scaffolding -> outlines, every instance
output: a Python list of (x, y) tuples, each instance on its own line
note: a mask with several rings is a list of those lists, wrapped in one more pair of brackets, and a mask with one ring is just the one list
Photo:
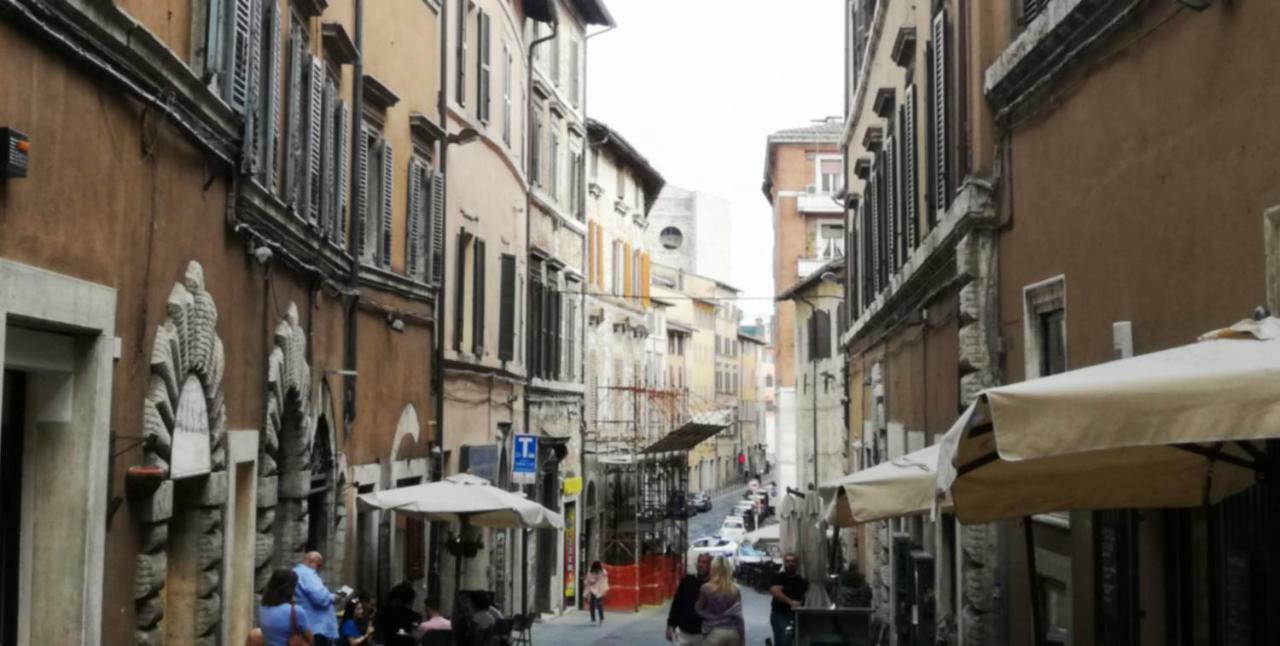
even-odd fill
[(592, 408), (595, 414), (587, 434), (587, 449), (595, 458), (596, 472), (602, 476), (604, 494), (600, 520), (599, 557), (610, 573), (610, 591), (605, 603), (610, 609), (631, 610), (661, 603), (671, 596), (684, 570), (688, 541), (689, 449), (727, 426), (722, 423), (708, 423), (705, 413), (690, 412), (688, 391), (681, 389), (658, 389), (639, 386), (606, 386), (596, 388), (597, 398)]

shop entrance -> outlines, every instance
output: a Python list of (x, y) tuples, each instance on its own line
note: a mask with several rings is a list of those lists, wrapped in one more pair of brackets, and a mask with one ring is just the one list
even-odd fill
[(3, 374), (3, 399), (0, 404), (0, 509), (4, 510), (0, 517), (0, 644), (17, 644), (19, 608), (19, 570), (21, 559), (22, 488), (23, 470), (23, 429), (25, 417), (26, 385), (25, 375), (21, 372), (5, 370)]

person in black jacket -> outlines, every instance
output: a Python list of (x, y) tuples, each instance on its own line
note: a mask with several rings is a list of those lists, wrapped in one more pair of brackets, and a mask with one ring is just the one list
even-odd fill
[(702, 619), (695, 609), (702, 585), (709, 580), (712, 558), (711, 554), (702, 554), (698, 557), (695, 574), (687, 574), (681, 580), (671, 604), (666, 626), (666, 639), (678, 645), (697, 645), (703, 643), (702, 628)]

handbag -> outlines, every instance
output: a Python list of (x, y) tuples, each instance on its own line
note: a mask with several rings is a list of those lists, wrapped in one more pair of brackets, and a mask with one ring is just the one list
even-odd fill
[(296, 606), (291, 603), (290, 632), (286, 646), (312, 646), (313, 642), (299, 627), (297, 620)]

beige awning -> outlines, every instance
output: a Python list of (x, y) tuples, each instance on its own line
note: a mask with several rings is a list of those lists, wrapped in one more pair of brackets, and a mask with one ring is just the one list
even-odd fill
[(833, 526), (846, 527), (883, 519), (924, 514), (932, 510), (937, 477), (936, 471), (940, 447), (933, 445), (821, 485), (820, 491), (827, 504), (826, 518)]
[(1056, 511), (1150, 507), (1190, 507), (1219, 501), (1254, 484), (1260, 453), (1253, 441), (1280, 436), (1280, 320), (1247, 321), (1207, 335), (1198, 343), (985, 391), (940, 442), (938, 491), (949, 492), (961, 522), (975, 523)]

